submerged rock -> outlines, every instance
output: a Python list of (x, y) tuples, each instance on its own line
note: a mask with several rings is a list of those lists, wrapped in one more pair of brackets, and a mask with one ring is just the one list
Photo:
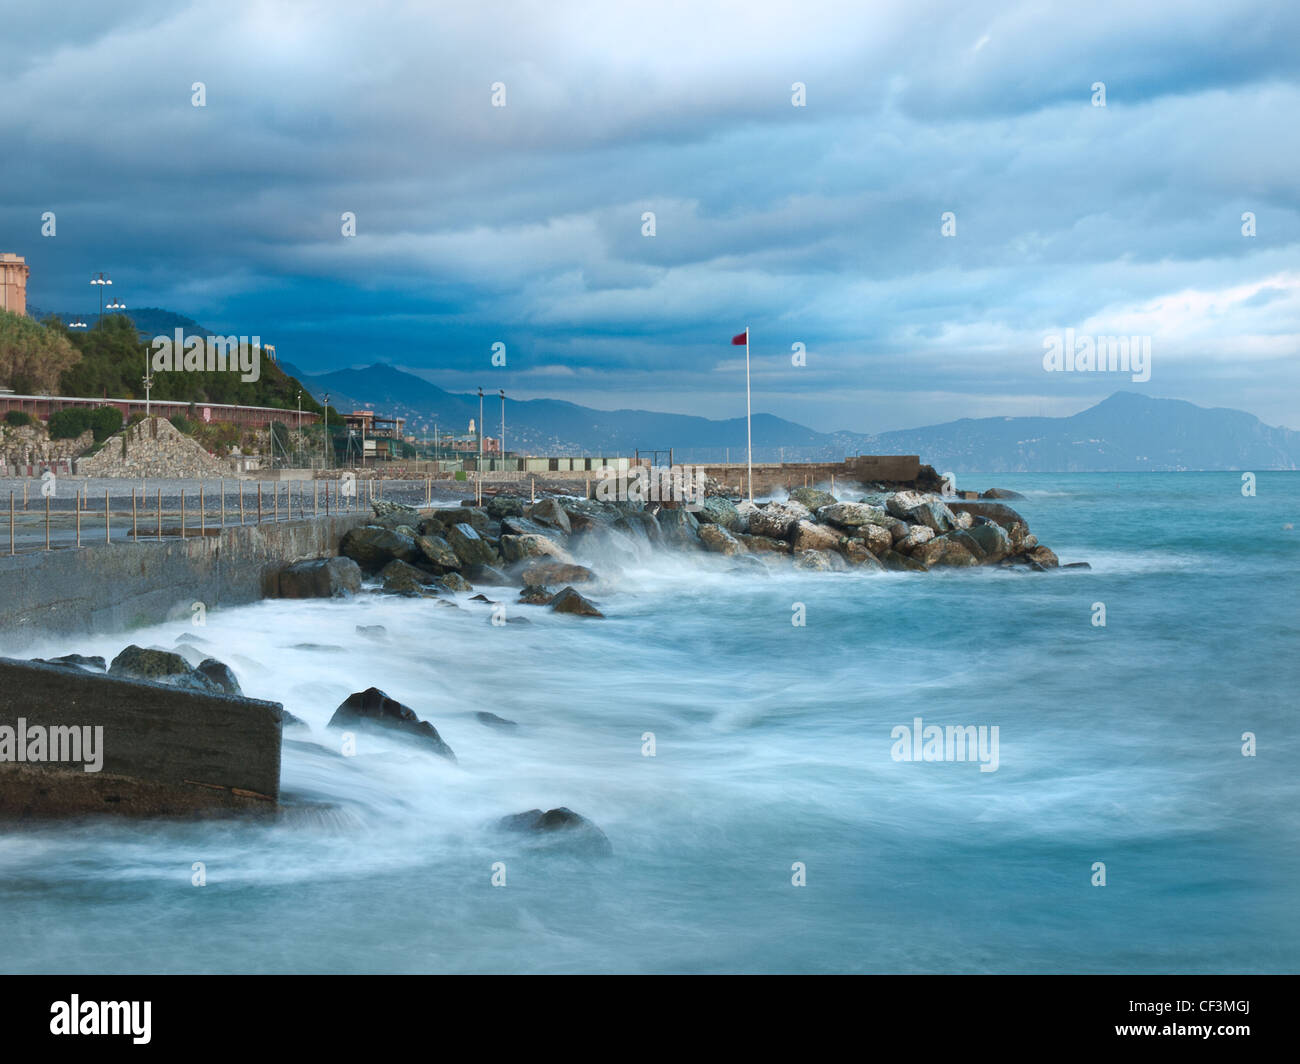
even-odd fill
[(504, 831), (537, 836), (551, 844), (574, 853), (595, 856), (612, 856), (613, 850), (608, 838), (593, 822), (565, 807), (559, 807), (545, 812), (535, 809), (504, 817), (498, 823)]
[(205, 676), (224, 693), (233, 696), (242, 697), (243, 693), (236, 677), (228, 665), (214, 658), (207, 658), (198, 665), (196, 671)]
[(485, 726), (505, 731), (517, 730), (519, 726), (517, 722), (501, 717), (493, 713), (485, 711), (480, 711), (475, 714), (477, 721)]
[(566, 587), (554, 596), (550, 602), (551, 609), (555, 612), (594, 617), (604, 617), (603, 613), (591, 602), (570, 586)]
[(32, 659), (36, 662), (67, 667), (72, 667), (94, 672), (106, 672), (106, 663), (104, 658), (100, 656), (86, 656), (74, 653), (47, 659)]
[(526, 585), (519, 595), (518, 601), (523, 604), (538, 605), (546, 605), (555, 597), (553, 592), (543, 586), (533, 585)]
[(389, 696), (379, 688), (371, 687), (365, 691), (351, 694), (336, 710), (327, 727), (331, 729), (360, 728), (372, 727), (411, 737), (434, 753), (452, 761), (456, 760), (454, 753), (431, 723), (420, 720), (413, 710)]
[(992, 488), (981, 493), (980, 498), (985, 499), (1025, 499), (1024, 495), (1013, 490), (996, 488)]
[(590, 568), (574, 563), (567, 563), (554, 560), (533, 561), (520, 571), (520, 577), (524, 586), (543, 586), (554, 584), (586, 583), (596, 580), (596, 574)]

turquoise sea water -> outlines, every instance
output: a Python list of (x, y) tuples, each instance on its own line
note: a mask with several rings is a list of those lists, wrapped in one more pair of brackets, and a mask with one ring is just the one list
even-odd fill
[[(1256, 498), (1242, 497), (1240, 474), (965, 475), (960, 487), (1014, 487), (1029, 497), (1014, 504), (1062, 561), (1090, 561), (1093, 570), (1024, 575), (984, 570), (920, 574), (734, 574), (721, 559), (660, 555), (614, 576), (597, 596), (609, 617), (586, 621), (518, 606), (533, 624), (492, 627), (487, 606), (462, 600), (461, 611), (377, 595), (349, 603), (275, 601), (209, 613), (205, 629), (179, 623), (115, 636), (57, 640), (28, 653), (115, 653), (128, 642), (168, 645), (188, 631), (234, 668), (247, 694), (278, 700), (315, 727), (314, 741), (337, 748), (324, 723), (348, 692), (378, 685), (434, 723), (460, 758), (455, 766), (396, 745), (368, 742), (354, 759), (294, 745), (285, 751), (284, 789), (333, 804), (333, 812), (274, 825), (88, 823), (0, 834), (0, 971), (246, 972), (601, 971), (632, 972), (1250, 972), (1300, 969), (1299, 532), (1300, 473), (1260, 473)], [(604, 828), (616, 851), (611, 860), (530, 852), (492, 826), (502, 814), (567, 804)], [(893, 760), (891, 730), (918, 717), (930, 724), (999, 727), (999, 766)], [(518, 734), (493, 731), (474, 720), (480, 709), (520, 722)], [(355, 625), (384, 624), (388, 637), (368, 642)], [(1243, 732), (1257, 736), (1257, 757), (1242, 756)], [(206, 864), (207, 886), (192, 886), (193, 862)], [(505, 862), (506, 886), (491, 885), (493, 863)], [(1106, 864), (1106, 886), (1092, 886), (1094, 862)], [(807, 886), (791, 885), (794, 863), (805, 864)], [(796, 602), (805, 606), (806, 627), (790, 624)], [(643, 756), (645, 732), (654, 733), (655, 757)], [(1108, 624), (1091, 624), (1100, 601)]]

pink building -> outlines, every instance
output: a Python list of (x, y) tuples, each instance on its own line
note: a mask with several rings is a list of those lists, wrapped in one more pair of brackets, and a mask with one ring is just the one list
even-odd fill
[(6, 252), (0, 254), (0, 309), (24, 315), (26, 314), (26, 296), (27, 280), (30, 270), (22, 256)]

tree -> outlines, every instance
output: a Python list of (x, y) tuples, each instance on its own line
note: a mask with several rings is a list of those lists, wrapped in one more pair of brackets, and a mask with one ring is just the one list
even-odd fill
[(0, 381), (20, 394), (57, 394), (62, 374), (80, 361), (80, 354), (60, 328), (42, 325), (25, 316), (0, 310)]

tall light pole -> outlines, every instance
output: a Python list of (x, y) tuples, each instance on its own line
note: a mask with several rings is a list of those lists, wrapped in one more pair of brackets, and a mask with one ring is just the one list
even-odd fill
[(296, 395), (297, 401), (297, 426), (299, 433), (301, 433), (302, 425), (301, 419), (302, 415), (301, 405), (302, 391), (298, 390)]
[(103, 304), (103, 286), (110, 285), (113, 283), (103, 272), (99, 272), (96, 277), (92, 278), (90, 284), (98, 286), (100, 299), (99, 324), (102, 324)]
[(329, 437), (328, 424), (328, 409), (330, 398), (328, 391), (324, 396), (324, 428), (325, 444), (326, 448), (325, 455), (326, 468), (330, 467), (330, 450), (332, 449)]
[(504, 461), (506, 447), (505, 446), (505, 397), (503, 389), (499, 389), (499, 393), (501, 401), (501, 428), (500, 453)]
[(478, 469), (481, 473), (482, 468), (483, 452), (483, 390), (480, 386), (478, 389), (478, 395), (480, 403), (480, 411), (478, 423)]

